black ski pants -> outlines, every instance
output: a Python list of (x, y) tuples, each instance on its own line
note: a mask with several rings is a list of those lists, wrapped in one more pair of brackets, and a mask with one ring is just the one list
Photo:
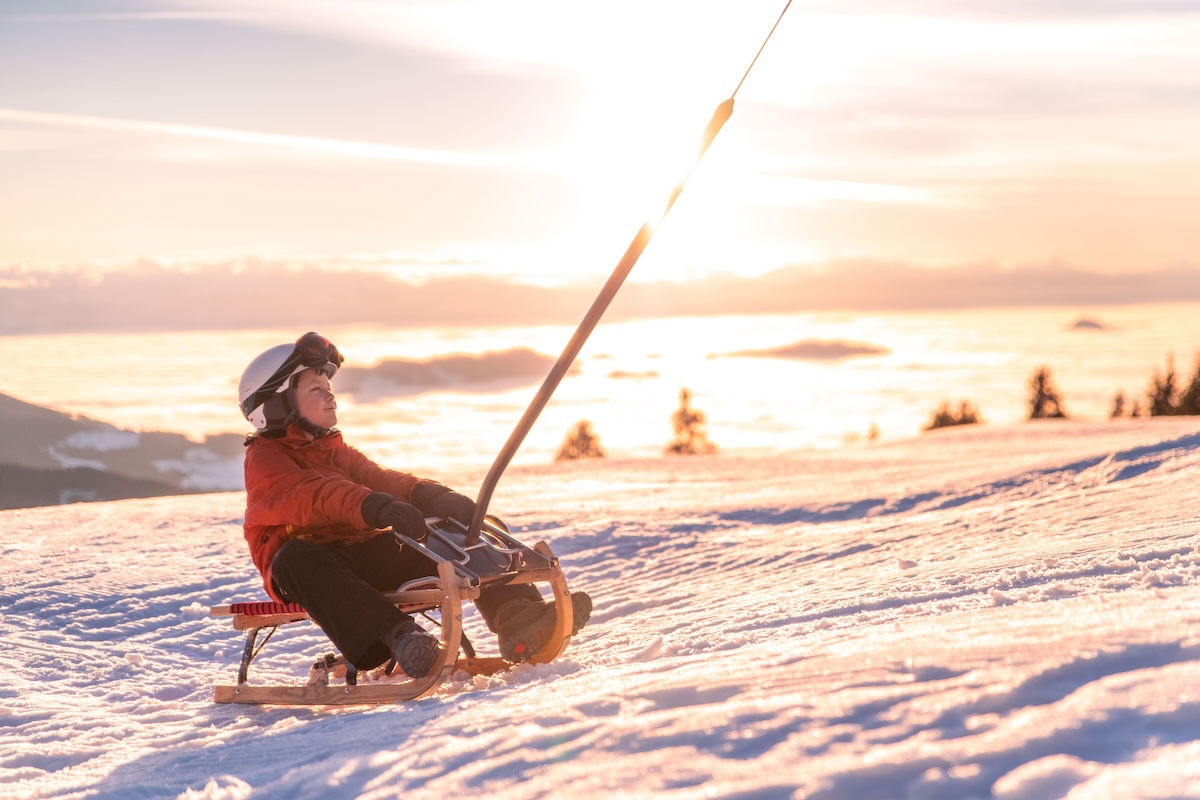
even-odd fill
[[(290, 540), (281, 547), (272, 561), (272, 581), (284, 599), (301, 604), (346, 659), (360, 669), (373, 669), (393, 657), (386, 642), (388, 634), (405, 616), (382, 594), (396, 589), (410, 580), (436, 575), (436, 564), (420, 553), (402, 548), (391, 533), (382, 533), (363, 542), (354, 544), (325, 544), (304, 540)], [(485, 588), (475, 603), (490, 628), (500, 606), (516, 597), (540, 598), (540, 593), (529, 583)]]

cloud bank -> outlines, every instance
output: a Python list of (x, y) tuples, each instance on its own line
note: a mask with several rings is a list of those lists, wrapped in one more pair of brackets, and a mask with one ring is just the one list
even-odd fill
[[(168, 330), (226, 330), (367, 324), (407, 327), (574, 324), (583, 316), (601, 286), (599, 281), (554, 287), (532, 286), (487, 276), (456, 276), (415, 285), (375, 271), (335, 271), (318, 267), (264, 262), (218, 264), (181, 270), (145, 261), (126, 269), (94, 275), (73, 271), (30, 271), (12, 267), (0, 270), (0, 335)], [(1005, 269), (994, 265), (969, 265), (935, 270), (902, 263), (843, 261), (818, 267), (789, 266), (753, 279), (724, 273), (688, 283), (631, 283), (623, 288), (605, 318), (612, 320), (739, 313), (788, 313), (831, 310), (882, 311), (999, 307), (1095, 306), (1200, 300), (1200, 269), (1185, 265), (1138, 272), (1101, 274), (1062, 264)]]
[(480, 355), (450, 355), (427, 360), (390, 359), (369, 367), (344, 367), (338, 371), (338, 391), (367, 400), (446, 389), (486, 391), (502, 386), (519, 385), (540, 381), (554, 364), (555, 359), (526, 348), (515, 348), (509, 350), (484, 353)]

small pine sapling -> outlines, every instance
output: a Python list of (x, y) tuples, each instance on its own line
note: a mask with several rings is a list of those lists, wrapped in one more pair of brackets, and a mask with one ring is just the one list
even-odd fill
[(565, 438), (556, 455), (555, 461), (573, 460), (589, 458), (604, 458), (606, 454), (601, 446), (599, 438), (594, 432), (590, 420), (579, 420)]
[(708, 438), (704, 428), (706, 417), (704, 413), (690, 406), (691, 394), (687, 388), (682, 388), (680, 394), (680, 406), (671, 416), (672, 425), (674, 430), (674, 438), (664, 449), (665, 454), (680, 455), (709, 454), (716, 452), (717, 448)]

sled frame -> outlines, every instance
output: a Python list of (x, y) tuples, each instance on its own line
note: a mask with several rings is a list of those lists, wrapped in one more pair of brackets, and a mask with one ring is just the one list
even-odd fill
[[(374, 705), (415, 700), (430, 694), (459, 669), (472, 674), (492, 674), (514, 666), (500, 657), (475, 657), (467, 644), (468, 658), (458, 658), (464, 643), (462, 627), (462, 601), (476, 599), (486, 586), (513, 583), (549, 583), (556, 607), (556, 628), (544, 647), (528, 660), (532, 663), (548, 663), (560, 655), (569, 641), (573, 623), (573, 611), (569, 591), (557, 559), (544, 541), (530, 548), (511, 537), (501, 524), (490, 524), (483, 540), (464, 547), (465, 526), (451, 519), (435, 518), (427, 521), (428, 534), (423, 543), (397, 534), (403, 546), (414, 548), (436, 563), (437, 576), (414, 583), (419, 587), (385, 595), (404, 613), (424, 613), (438, 608), (440, 632), (437, 660), (425, 677), (403, 681), (363, 685), (358, 683), (359, 671), (341, 656), (327, 656), (312, 667), (308, 685), (258, 685), (250, 683), (250, 666), (280, 626), (312, 619), (305, 611), (258, 614), (235, 613), (236, 606), (213, 606), (210, 615), (231, 617), (233, 629), (247, 632), (235, 685), (217, 685), (213, 691), (216, 703), (304, 706)], [(344, 684), (329, 684), (329, 677), (344, 677)]]

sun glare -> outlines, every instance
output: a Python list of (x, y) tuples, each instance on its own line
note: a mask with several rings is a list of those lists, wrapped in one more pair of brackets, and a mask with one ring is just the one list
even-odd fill
[[(450, 264), (427, 272), (480, 272), (548, 283), (607, 275), (643, 222), (658, 220), (677, 182), (688, 173), (712, 111), (738, 87), (736, 109), (630, 279), (680, 280), (719, 270), (752, 275), (802, 260), (826, 260), (851, 253), (933, 264), (985, 258), (1014, 264), (1053, 257), (1097, 267), (1186, 261), (1200, 116), (1176, 101), (1194, 87), (1196, 15), (1026, 13), (923, 3), (875, 13), (843, 13), (836, 4), (796, 5), (783, 17), (744, 83), (738, 84), (786, 0), (697, 5), (676, 0), (616, 0), (601, 7), (540, 0), (432, 2), (428, 0), (203, 0), (201, 13), (172, 0), (179, 11), (40, 17), (28, 32), (51, 49), (63, 46), (55, 26), (66, 23), (82, 38), (88, 20), (129, 31), (131, 45), (153, 28), (156, 47), (178, 49), (178, 58), (134, 79), (116, 42), (109, 41), (90, 81), (112, 91), (79, 105), (79, 77), (92, 67), (69, 50), (55, 51), (62, 72), (30, 73), (37, 108), (22, 108), (16, 94), (0, 112), (0, 149), (19, 154), (4, 241), (9, 258), (40, 260), (284, 256), (404, 252)], [(191, 59), (227, 31), (238, 33), (220, 70), (194, 71)], [(245, 87), (218, 80), (235, 69), (246, 76)], [(390, 95), (410, 102), (375, 103)]]

